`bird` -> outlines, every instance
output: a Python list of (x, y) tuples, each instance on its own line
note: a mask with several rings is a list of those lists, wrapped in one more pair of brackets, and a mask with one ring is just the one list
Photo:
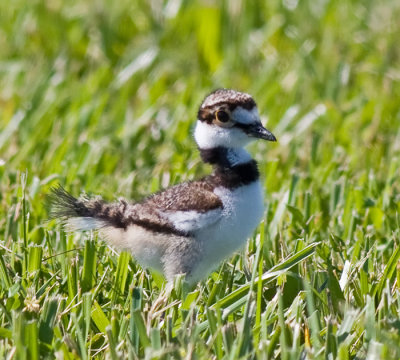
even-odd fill
[(146, 197), (141, 201), (135, 203), (122, 199), (112, 202), (107, 202), (98, 196), (93, 197), (83, 196), (76, 198), (68, 192), (60, 185), (52, 188), (50, 196), (52, 217), (60, 220), (68, 231), (80, 231), (97, 230), (101, 238), (117, 249), (130, 252), (142, 267), (152, 269), (163, 274), (168, 282), (173, 282), (176, 275), (184, 273), (186, 282), (193, 284), (202, 280), (223, 261), (243, 246), (259, 224), (264, 214), (263, 189), (261, 185), (259, 171), (256, 162), (245, 149), (248, 144), (257, 139), (276, 141), (275, 136), (262, 125), (256, 103), (252, 96), (246, 93), (224, 88), (215, 90), (206, 96), (199, 107), (193, 135), (203, 162), (212, 166), (212, 173), (200, 179), (185, 182), (172, 186)]

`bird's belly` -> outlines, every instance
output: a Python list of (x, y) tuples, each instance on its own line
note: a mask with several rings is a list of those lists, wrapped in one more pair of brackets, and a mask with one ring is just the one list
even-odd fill
[(214, 192), (221, 198), (224, 209), (221, 219), (215, 224), (201, 233), (199, 237), (203, 243), (203, 253), (204, 259), (207, 259), (207, 266), (217, 265), (218, 263), (226, 258), (243, 245), (255, 229), (261, 220), (264, 212), (262, 187), (259, 181), (236, 189), (230, 190), (222, 187), (216, 188)]
[(167, 244), (173, 237), (169, 237), (164, 234), (151, 232), (142, 227), (135, 225), (130, 225), (125, 231), (119, 230), (120, 231), (108, 230), (105, 234), (104, 230), (103, 233), (112, 245), (120, 249), (130, 252), (141, 265), (146, 268), (151, 268), (161, 272), (163, 271), (163, 266), (161, 260)]

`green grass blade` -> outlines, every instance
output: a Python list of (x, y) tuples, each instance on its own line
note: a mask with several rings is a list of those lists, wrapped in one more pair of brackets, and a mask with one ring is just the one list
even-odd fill
[(0, 277), (3, 287), (7, 292), (11, 285), (11, 281), (9, 276), (8, 273), (2, 253), (0, 253)]
[(139, 335), (139, 340), (143, 346), (145, 348), (151, 345), (151, 343), (148, 335), (147, 335), (145, 323), (141, 313), (139, 310), (134, 310), (131, 314), (132, 317)]
[[(271, 280), (276, 278), (283, 273), (307, 258), (311, 256), (314, 252), (316, 246), (320, 243), (314, 243), (309, 245), (297, 253), (291, 256), (281, 263), (277, 265), (272, 268), (267, 272), (262, 275), (261, 279), (263, 285)], [(242, 297), (247, 295), (251, 286), (251, 282), (247, 284), (242, 286), (225, 297), (217, 302), (213, 307), (224, 308), (231, 304), (235, 302)], [(261, 281), (257, 277), (254, 281), (256, 282)]]
[(40, 345), (38, 333), (38, 324), (36, 320), (32, 320), (27, 322), (24, 326), (26, 346), (28, 358), (32, 360), (38, 360), (39, 358), (39, 347)]
[(378, 284), (375, 288), (377, 292), (373, 291), (373, 295), (377, 294), (377, 295), (380, 300), (382, 293), (383, 289), (386, 284), (391, 278), (398, 265), (400, 257), (400, 246), (398, 246), (394, 251), (387, 264), (382, 275), (381, 276)]
[(94, 240), (90, 239), (85, 242), (84, 259), (83, 269), (81, 283), (83, 293), (84, 292), (91, 290), (94, 285), (95, 278), (96, 274), (96, 245)]
[(29, 247), (28, 254), (28, 271), (29, 273), (33, 273), (40, 270), (42, 262), (42, 246), (34, 245)]
[(52, 342), (54, 334), (54, 326), (56, 322), (59, 302), (59, 299), (55, 298), (47, 299), (43, 308), (40, 322), (39, 331), (39, 337), (41, 341), (50, 345)]
[(110, 322), (104, 313), (97, 301), (94, 301), (93, 304), (91, 313), (91, 317), (93, 321), (97, 327), (102, 333), (106, 333), (106, 329), (110, 324)]
[(118, 296), (124, 294), (126, 281), (128, 273), (128, 269), (129, 261), (131, 257), (129, 253), (125, 252), (121, 252), (119, 256), (116, 274), (115, 277), (114, 288), (113, 297), (113, 301), (116, 302)]

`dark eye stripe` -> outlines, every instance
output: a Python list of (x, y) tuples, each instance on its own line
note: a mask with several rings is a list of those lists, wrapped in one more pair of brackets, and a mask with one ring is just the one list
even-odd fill
[(220, 108), (222, 106), (226, 106), (229, 110), (229, 112), (233, 112), (238, 106), (242, 107), (247, 110), (251, 111), (256, 105), (254, 101), (250, 98), (248, 102), (235, 103), (231, 103), (224, 101), (218, 102), (214, 104), (211, 106), (204, 107), (200, 107), (199, 112), (198, 110), (197, 118), (201, 121), (211, 124), (215, 117), (215, 112), (214, 112), (216, 108)]
[(247, 124), (239, 123), (235, 123), (234, 127), (236, 127), (242, 129), (245, 133), (249, 132), (252, 127), (254, 127), (254, 124)]
[(201, 121), (205, 122), (209, 124), (211, 124), (214, 119), (214, 114), (211, 112), (205, 109), (199, 109), (197, 118)]

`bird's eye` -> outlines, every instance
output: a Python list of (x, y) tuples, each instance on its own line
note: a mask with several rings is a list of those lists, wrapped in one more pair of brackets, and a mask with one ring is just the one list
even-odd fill
[(229, 121), (230, 120), (230, 116), (229, 115), (226, 111), (222, 110), (220, 110), (216, 112), (216, 116), (217, 120), (221, 122), (221, 123), (225, 123)]

